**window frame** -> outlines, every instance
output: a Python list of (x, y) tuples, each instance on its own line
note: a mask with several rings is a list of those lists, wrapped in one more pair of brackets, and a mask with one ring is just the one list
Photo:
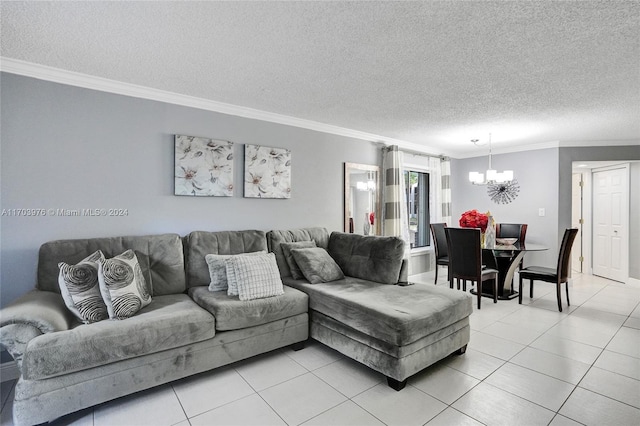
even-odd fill
[[(431, 191), (431, 187), (432, 171), (426, 168), (415, 165), (405, 164), (403, 167), (403, 172), (412, 173), (410, 172), (425, 174), (427, 175), (426, 196), (425, 205), (427, 209), (425, 216), (428, 219), (425, 227), (425, 236), (427, 241), (427, 245), (416, 247), (411, 247), (409, 251), (413, 254), (433, 250), (433, 239), (430, 232), (430, 224), (432, 220), (431, 215), (431, 201), (432, 196)], [(409, 201), (410, 188), (405, 188), (407, 196), (406, 202), (407, 206), (407, 223), (410, 223), (410, 199)]]

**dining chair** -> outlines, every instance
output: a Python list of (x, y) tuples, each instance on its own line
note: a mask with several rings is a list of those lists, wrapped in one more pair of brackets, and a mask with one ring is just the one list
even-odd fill
[[(496, 238), (517, 238), (517, 243), (525, 243), (526, 234), (528, 226), (527, 224), (519, 224), (497, 223), (496, 226)], [(519, 264), (519, 268), (523, 269), (523, 259), (521, 259)]]
[(437, 284), (438, 274), (438, 266), (449, 266), (449, 260), (447, 244), (447, 240), (445, 232), (445, 228), (447, 227), (447, 223), (431, 223), (430, 227), (434, 242), (435, 256), (435, 277), (434, 284)]
[(460, 289), (460, 279), (463, 285), (463, 291), (466, 291), (466, 281), (468, 280), (476, 283), (476, 291), (477, 295), (478, 309), (481, 307), (482, 289), (482, 282), (492, 280), (494, 303), (497, 303), (498, 289), (498, 270), (491, 268), (483, 268), (482, 261), (481, 237), (480, 230), (476, 228), (445, 228), (448, 247), (449, 259), (449, 277), (450, 287), (452, 288), (455, 279), (459, 290)]
[(496, 226), (496, 238), (517, 238), (519, 243), (524, 243), (526, 235), (528, 224), (517, 224), (497, 223)]
[(566, 283), (567, 306), (570, 306), (568, 283), (570, 268), (570, 254), (573, 243), (578, 232), (577, 228), (565, 229), (559, 252), (557, 265), (555, 269), (547, 267), (537, 266), (530, 266), (521, 270), (519, 274), (519, 303), (522, 304), (522, 297), (523, 279), (529, 279), (530, 283), (530, 298), (533, 298), (533, 284), (534, 280), (544, 281), (556, 284), (557, 299), (559, 311), (562, 312), (561, 291), (561, 284)]

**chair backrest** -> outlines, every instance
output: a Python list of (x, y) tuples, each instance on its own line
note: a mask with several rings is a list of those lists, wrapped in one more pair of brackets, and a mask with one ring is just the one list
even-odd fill
[(570, 257), (572, 246), (578, 232), (578, 228), (571, 228), (565, 230), (561, 244), (559, 252), (558, 262), (557, 267), (557, 274), (560, 282), (566, 282), (569, 275), (570, 266), (569, 265), (570, 261)]
[(447, 239), (445, 232), (445, 228), (447, 227), (447, 223), (431, 223), (430, 226), (432, 235), (434, 240), (434, 244), (436, 260), (448, 256)]
[(449, 258), (449, 273), (452, 278), (458, 278), (479, 281), (482, 274), (481, 236), (480, 229), (474, 228), (445, 228), (448, 246)]
[(518, 243), (524, 243), (525, 241), (526, 233), (528, 225), (526, 224), (517, 224), (498, 223), (496, 226), (496, 238), (518, 238)]

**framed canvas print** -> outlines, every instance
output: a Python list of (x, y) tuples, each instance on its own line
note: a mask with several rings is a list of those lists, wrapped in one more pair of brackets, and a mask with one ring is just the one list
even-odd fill
[(194, 196), (233, 196), (233, 142), (197, 137), (181, 135), (175, 135), (175, 178), (174, 191), (175, 195)]
[(257, 145), (247, 145), (245, 147), (244, 190), (244, 198), (274, 198), (287, 199), (291, 197), (291, 151), (287, 149), (268, 147)]

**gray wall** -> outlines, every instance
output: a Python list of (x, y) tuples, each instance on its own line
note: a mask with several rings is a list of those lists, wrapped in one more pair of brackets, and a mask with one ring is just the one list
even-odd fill
[[(525, 257), (525, 264), (545, 264), (554, 265), (557, 260), (558, 196), (558, 148), (550, 148), (516, 153), (493, 155), (493, 167), (499, 171), (509, 169), (514, 171), (514, 176), (520, 186), (519, 196), (510, 204), (496, 204), (487, 196), (487, 186), (472, 185), (468, 180), (468, 172), (473, 171), (485, 171), (488, 166), (488, 156), (452, 160), (451, 168), (452, 206), (452, 216), (453, 226), (458, 226), (458, 220), (463, 212), (474, 208), (484, 212), (490, 210), (496, 222), (509, 223), (528, 223), (527, 241), (544, 245), (551, 249), (541, 252), (530, 252)], [(538, 216), (539, 208), (545, 208), (545, 217)]]
[[(559, 187), (560, 215), (558, 221), (558, 231), (559, 235), (567, 228), (571, 226), (571, 196), (572, 162), (577, 161), (613, 161), (640, 160), (640, 140), (636, 146), (621, 146), (566, 148), (560, 148), (559, 157)], [(631, 163), (630, 174), (630, 190), (629, 217), (630, 221), (629, 234), (629, 276), (636, 279), (640, 279), (640, 263), (636, 260), (640, 259), (640, 163)]]
[[(126, 217), (1, 217), (0, 252), (0, 306), (6, 305), (35, 286), (37, 251), (42, 243), (56, 239), (149, 234), (171, 232), (183, 235), (195, 230), (287, 229), (312, 226), (323, 226), (330, 230), (343, 230), (343, 162), (380, 164), (380, 152), (372, 143), (303, 129), (157, 102), (110, 94), (1, 73), (0, 209), (36, 208), (53, 209), (114, 208), (129, 209)], [(235, 197), (178, 197), (173, 195), (174, 133), (228, 140), (235, 143)], [(292, 198), (288, 200), (243, 199), (242, 194), (243, 168), (243, 144), (258, 144), (292, 149)]]

